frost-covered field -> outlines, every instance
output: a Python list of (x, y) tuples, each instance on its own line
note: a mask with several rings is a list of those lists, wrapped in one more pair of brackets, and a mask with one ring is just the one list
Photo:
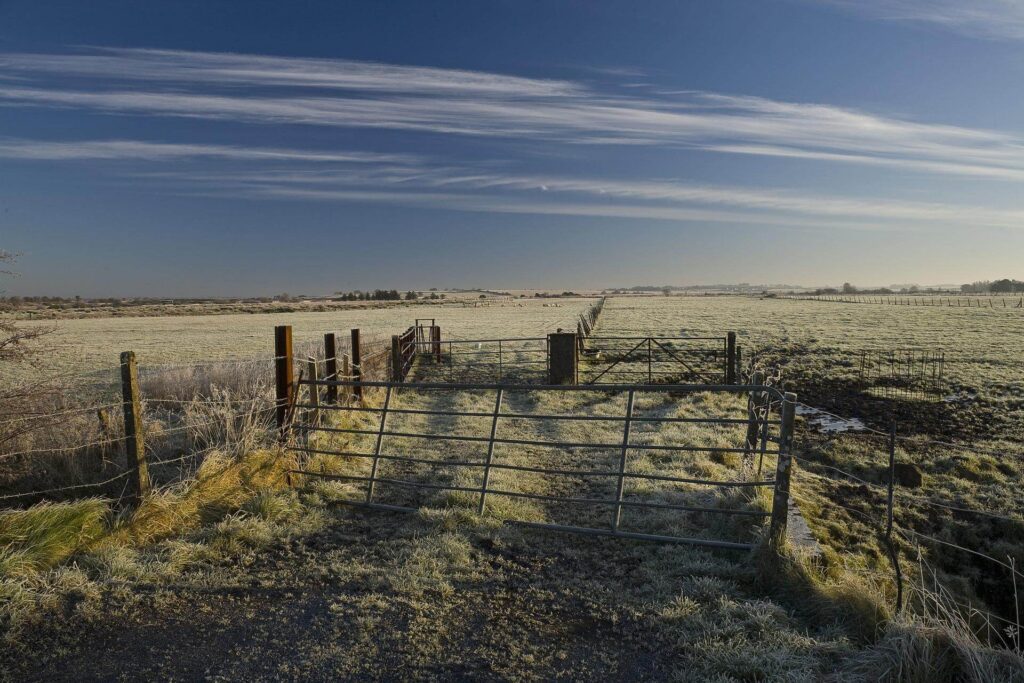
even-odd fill
[(68, 376), (87, 376), (101, 379), (114, 378), (120, 351), (133, 350), (142, 366), (197, 363), (235, 359), (271, 358), (273, 350), (273, 326), (284, 324), (292, 325), (295, 343), (322, 341), (325, 332), (347, 335), (350, 328), (360, 328), (364, 342), (387, 338), (411, 326), (416, 318), (435, 318), (446, 338), (542, 336), (561, 327), (575, 329), (576, 318), (594, 299), (581, 298), (542, 301), (534, 299), (492, 303), (478, 307), (447, 304), (433, 306), (425, 305), (325, 312), (54, 320), (39, 324), (55, 328), (46, 342), (55, 348), (47, 356), (45, 369)]
[(852, 304), (767, 298), (722, 296), (678, 296), (670, 297), (609, 297), (598, 324), (597, 335), (719, 336), (734, 330), (744, 351), (772, 350), (774, 355), (787, 351), (792, 362), (821, 363), (820, 373), (840, 375), (854, 370), (856, 353), (863, 349), (934, 349), (945, 353), (945, 374), (952, 382), (997, 395), (1024, 395), (1024, 311), (1010, 308), (1002, 309), (892, 306), (876, 304)]

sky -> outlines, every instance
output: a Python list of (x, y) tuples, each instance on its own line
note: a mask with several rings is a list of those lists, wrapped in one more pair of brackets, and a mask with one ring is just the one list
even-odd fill
[(19, 254), (18, 277), (0, 283), (6, 294), (164, 297), (323, 294), (350, 289), (431, 288), (587, 289), (647, 284), (754, 283), (887, 285), (957, 283), (1024, 274), (1024, 0), (733, 0), (617, 2), (586, 0), (439, 2), (293, 2), (0, 0), (0, 248)]

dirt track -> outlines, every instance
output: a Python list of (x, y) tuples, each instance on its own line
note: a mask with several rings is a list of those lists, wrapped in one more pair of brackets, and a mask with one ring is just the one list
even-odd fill
[[(128, 603), (112, 591), (102, 613), (87, 623), (52, 623), (41, 630), (29, 656), (4, 655), (7, 678), (18, 680), (159, 680), (374, 679), (521, 679), (628, 680), (661, 679), (721, 662), (709, 660), (718, 630), (731, 641), (766, 637), (807, 640), (796, 622), (776, 605), (751, 598), (745, 587), (752, 575), (734, 555), (716, 555), (693, 549), (611, 539), (578, 538), (532, 530), (450, 530), (441, 522), (383, 512), (361, 512), (339, 509), (327, 531), (265, 551), (248, 566), (226, 566), (185, 577), (177, 586), (135, 587)], [(821, 671), (839, 644), (810, 642), (812, 649), (792, 662), (798, 672)], [(687, 616), (699, 621), (708, 651), (681, 646)], [(675, 605), (681, 592), (697, 602), (678, 615)], [(734, 662), (729, 666), (750, 667), (750, 662)]]

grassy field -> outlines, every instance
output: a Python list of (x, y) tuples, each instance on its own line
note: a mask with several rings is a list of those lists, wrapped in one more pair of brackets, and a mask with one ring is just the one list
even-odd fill
[[(701, 336), (737, 331), (746, 358), (781, 371), (781, 384), (807, 402), (884, 430), (895, 416), (902, 436), (896, 458), (922, 472), (920, 485), (897, 488), (895, 540), (907, 580), (908, 613), (894, 616), (895, 583), (880, 531), (884, 523), (887, 446), (883, 436), (860, 432), (825, 434), (799, 419), (792, 493), (824, 551), (816, 559), (793, 554), (778, 558), (620, 540), (585, 538), (502, 525), (508, 519), (594, 525), (606, 523), (607, 510), (569, 509), (532, 499), (492, 496), (485, 516), (475, 514), (476, 494), (381, 486), (381, 500), (420, 508), (410, 516), (336, 506), (335, 500), (360, 496), (365, 484), (293, 477), (289, 491), (275, 468), (273, 482), (252, 479), (244, 452), (210, 463), (242, 467), (241, 486), (183, 485), (138, 516), (116, 515), (90, 502), (0, 519), (0, 539), (7, 543), (2, 591), (11, 647), (0, 661), (10, 677), (116, 678), (153, 674), (172, 662), (179, 677), (437, 678), (755, 680), (1024, 680), (1022, 660), (1006, 651), (986, 650), (978, 640), (1014, 644), (1014, 633), (995, 637), (973, 614), (959, 620), (934, 590), (1010, 619), (1016, 600), (1011, 576), (982, 557), (915, 539), (917, 532), (1024, 566), (1024, 447), (1024, 374), (1018, 361), (1024, 344), (1024, 316), (1017, 310), (890, 306), (716, 296), (610, 298), (595, 334)], [(419, 307), (333, 314), (203, 317), (183, 328), (182, 318), (62, 321), (59, 334), (89, 340), (93, 360), (103, 358), (123, 340), (168, 364), (265, 354), (273, 324), (291, 322), (299, 342), (358, 325), (367, 334), (391, 334), (430, 312)], [(893, 401), (875, 397), (856, 386), (858, 350), (937, 346), (946, 353), (948, 389), (958, 400)], [(538, 302), (480, 308), (440, 307), (435, 316), (447, 337), (535, 336), (574, 324), (588, 300), (563, 301), (557, 309)], [(383, 476), (478, 487), (479, 470), (443, 464), (481, 457), (479, 444), (441, 442), (423, 446), (388, 438), (383, 452), (413, 452), (441, 463), (411, 467), (384, 463)], [(759, 524), (717, 524), (705, 515), (635, 514), (623, 517), (629, 529), (749, 541), (765, 533)], [(606, 496), (611, 482), (572, 475), (553, 478), (530, 472), (495, 471), (494, 484), (519, 493)], [(643, 472), (723, 479), (744, 474), (734, 454), (669, 459), (641, 451), (633, 465)], [(766, 500), (689, 487), (648, 486), (627, 485), (627, 497), (766, 510)], [(500, 461), (521, 466), (611, 467), (615, 456), (503, 445), (494, 453)], [(514, 410), (597, 415), (621, 414), (623, 397), (580, 395), (556, 402), (526, 393), (509, 398)], [(510, 423), (499, 433), (525, 439), (613, 440), (614, 426)], [(406, 414), (390, 428), (486, 436), (488, 420)], [(744, 413), (743, 401), (696, 398), (639, 404), (639, 410), (670, 415)], [(739, 433), (671, 425), (645, 435), (655, 443), (733, 444)], [(398, 399), (404, 407), (490, 410), (494, 396), (465, 391), (457, 397)], [(294, 454), (306, 470), (365, 475), (365, 458)], [(323, 451), (366, 447), (373, 437), (318, 434), (310, 444)], [(70, 540), (45, 536), (44, 522), (57, 516), (75, 530)], [(331, 417), (330, 425), (374, 429), (373, 419)], [(90, 656), (115, 644), (126, 648), (122, 659)], [(73, 631), (45, 616), (56, 612), (74, 617)], [(248, 339), (246, 353), (230, 353), (238, 339)], [(207, 470), (205, 482), (222, 481)]]
[[(895, 419), (900, 437), (896, 462), (915, 466), (922, 480), (896, 490), (896, 540), (907, 566), (920, 568), (918, 552), (930, 577), (949, 587), (955, 598), (1013, 621), (1017, 620), (1012, 570), (993, 561), (1024, 567), (1024, 493), (1024, 364), (1024, 313), (1015, 309), (916, 307), (749, 298), (683, 297), (608, 300), (597, 334), (653, 333), (694, 336), (736, 330), (748, 358), (756, 357), (759, 366), (781, 369), (781, 384), (809, 404), (846, 417), (856, 417), (884, 433)], [(800, 458), (793, 489), (817, 537), (838, 556), (833, 561), (853, 570), (891, 576), (891, 565), (879, 535), (884, 524), (888, 447), (885, 436), (857, 431), (825, 435), (801, 419), (796, 446)], [(945, 353), (945, 388), (941, 395), (917, 400), (886, 400), (863, 390), (858, 383), (857, 353), (863, 349), (886, 349), (929, 348)], [(986, 559), (968, 551), (982, 552), (994, 559)], [(925, 534), (936, 540), (922, 540), (916, 533)]]
[[(746, 359), (756, 358), (761, 365), (781, 368), (788, 388), (813, 405), (845, 414), (873, 414), (884, 428), (894, 415), (905, 431), (996, 439), (1012, 437), (1024, 441), (1024, 330), (1024, 311), (1016, 309), (977, 309), (938, 307), (909, 307), (745, 297), (650, 297), (609, 299), (599, 324), (598, 335), (660, 334), (678, 336), (720, 335), (729, 330), (736, 331)], [(874, 403), (846, 391), (858, 375), (859, 351), (905, 349), (929, 349), (944, 352), (948, 393), (972, 398), (942, 405)]]
[[(525, 299), (521, 301), (493, 302), (475, 308), (472, 301), (465, 306), (454, 304), (391, 306), (384, 308), (341, 309), (336, 311), (153, 317), (69, 319), (23, 324), (51, 327), (54, 331), (46, 340), (55, 350), (47, 355), (44, 368), (49, 372), (100, 379), (113, 379), (117, 374), (118, 352), (125, 350), (135, 350), (141, 366), (188, 364), (248, 358), (272, 358), (274, 325), (292, 325), (295, 343), (322, 343), (324, 333), (335, 332), (344, 337), (351, 328), (359, 327), (364, 341), (387, 339), (412, 325), (416, 318), (436, 318), (445, 337), (457, 338), (541, 336), (560, 327), (575, 329), (576, 317), (593, 299), (569, 299), (551, 300)], [(24, 377), (35, 371), (22, 369), (20, 375)]]

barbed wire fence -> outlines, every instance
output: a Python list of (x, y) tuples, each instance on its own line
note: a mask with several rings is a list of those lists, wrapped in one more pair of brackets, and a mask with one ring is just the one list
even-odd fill
[(585, 342), (587, 338), (591, 335), (596, 327), (606, 302), (606, 297), (602, 296), (598, 301), (587, 308), (584, 312), (580, 314), (577, 324), (577, 343), (581, 352), (584, 350)]
[[(1004, 547), (997, 542), (985, 547), (970, 547), (943, 523), (936, 523), (930, 512), (942, 511), (973, 520), (986, 519), (1020, 528), (1024, 521), (1019, 511), (983, 508), (941, 495), (914, 493), (924, 485), (919, 481), (901, 482), (899, 468), (902, 464), (914, 468), (918, 465), (901, 452), (901, 443), (919, 450), (934, 449), (952, 450), (962, 458), (983, 455), (1024, 461), (1024, 452), (998, 451), (940, 440), (900, 435), (894, 422), (887, 432), (864, 425), (860, 420), (845, 417), (803, 404), (851, 427), (840, 438), (855, 440), (872, 457), (862, 467), (884, 475), (873, 477), (843, 469), (807, 447), (796, 449), (793, 497), (799, 503), (819, 507), (824, 501), (810, 499), (811, 483), (831, 488), (825, 502), (843, 511), (875, 532), (891, 563), (891, 581), (896, 590), (895, 607), (897, 612), (912, 606), (924, 618), (939, 616), (970, 629), (985, 642), (1022, 653), (1018, 580), (1024, 577), (1017, 567), (1018, 559), (1010, 552), (1002, 559), (991, 552), (993, 547)], [(938, 564), (959, 565), (963, 556), (971, 557), (980, 569), (965, 573), (976, 581), (955, 587)], [(983, 581), (1000, 586), (987, 590), (983, 601), (978, 595)], [(909, 561), (916, 569), (910, 577), (903, 569)], [(925, 527), (920, 520), (931, 520), (938, 531)], [(841, 495), (836, 488), (846, 483)]]
[[(194, 476), (206, 456), (215, 451), (229, 453), (270, 443), (274, 407), (273, 386), (273, 358), (250, 358), (183, 364), (144, 365), (137, 369), (137, 387), (144, 447), (143, 462), (155, 489), (174, 486)], [(119, 389), (106, 385), (90, 391), (73, 384), (61, 398), (59, 407), (48, 412), (40, 410), (36, 415), (0, 415), (0, 506), (26, 506), (43, 500), (58, 501), (103, 494), (121, 503), (127, 496), (130, 482), (137, 475), (126, 453), (125, 398)]]
[(902, 306), (925, 307), (1005, 309), (1024, 309), (1024, 296), (1018, 295), (1005, 296), (998, 294), (983, 295), (975, 294), (957, 296), (952, 294), (934, 295), (926, 293), (912, 294), (881, 294), (877, 295), (863, 294), (838, 294), (789, 294), (776, 297), (791, 300), (852, 304), (868, 304)]

